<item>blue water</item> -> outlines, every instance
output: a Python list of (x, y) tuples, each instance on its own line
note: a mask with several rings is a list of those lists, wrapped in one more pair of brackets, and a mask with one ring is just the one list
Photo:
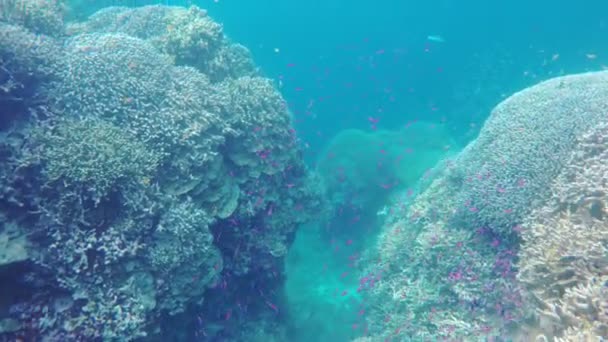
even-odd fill
[[(567, 1), (512, 1), (499, 3), (484, 1), (311, 1), (303, 2), (267, 0), (248, 4), (228, 1), (202, 3), (212, 15), (222, 21), (229, 36), (251, 48), (257, 62), (273, 78), (286, 77), (282, 94), (302, 112), (311, 99), (316, 100), (312, 109), (318, 120), (305, 120), (298, 127), (311, 146), (313, 155), (336, 132), (345, 128), (368, 128), (366, 118), (381, 109), (382, 126), (392, 128), (417, 118), (447, 118), (461, 134), (468, 122), (481, 123), (491, 108), (505, 95), (553, 75), (598, 69), (600, 62), (587, 60), (584, 55), (589, 52), (603, 55), (607, 48), (603, 38), (607, 29), (606, 4), (600, 1), (592, 1), (582, 5)], [(484, 91), (472, 98), (454, 99), (454, 92), (467, 92), (464, 87), (479, 87)], [(441, 35), (446, 43), (437, 44), (427, 41), (427, 35)], [(555, 54), (560, 54), (557, 62), (544, 64)], [(319, 104), (318, 98), (328, 96), (333, 97)], [(439, 107), (439, 111), (431, 113), (431, 106)], [(298, 65), (292, 69), (285, 67), (291, 63)], [(281, 49), (279, 55), (273, 52), (274, 47)], [(415, 88), (415, 93), (407, 93), (408, 88)], [(536, 77), (524, 76), (525, 70)], [(294, 92), (295, 87), (303, 88), (301, 92)], [(324, 136), (315, 135), (319, 130)], [(345, 87), (349, 82), (353, 88)]]
[[(289, 252), (282, 258), (264, 259), (251, 272), (219, 274), (211, 289), (194, 289), (206, 300), (188, 304), (183, 316), (160, 315), (154, 318), (163, 329), (162, 341), (242, 341), (345, 342), (367, 335), (367, 290), (380, 280), (381, 269), (371, 269), (364, 256), (372, 255), (385, 223), (386, 211), (395, 198), (405, 198), (406, 204), (425, 187), (428, 176), (441, 159), (453, 156), (476, 137), (494, 106), (515, 92), (552, 77), (607, 68), (608, 3), (604, 1), (496, 1), (326, 0), (294, 1), (290, 0), (130, 1), (71, 0), (70, 19), (81, 20), (98, 10), (111, 5), (141, 6), (155, 4), (174, 6), (199, 6), (221, 25), (229, 39), (248, 48), (261, 74), (270, 79), (286, 101), (307, 169), (318, 173), (327, 194), (327, 215), (318, 220), (299, 225), (289, 237)], [(236, 262), (242, 244), (227, 233), (220, 250), (226, 263)], [(240, 222), (236, 220), (211, 230), (217, 242), (223, 228), (249, 224), (257, 229), (257, 221)], [(392, 341), (413, 341), (417, 339), (396, 334)], [(491, 336), (486, 340), (507, 341), (505, 336)], [(270, 217), (272, 205), (263, 212)], [(246, 190), (256, 192), (257, 183)], [(225, 290), (234, 285), (234, 293)], [(264, 330), (266, 334), (248, 334)]]

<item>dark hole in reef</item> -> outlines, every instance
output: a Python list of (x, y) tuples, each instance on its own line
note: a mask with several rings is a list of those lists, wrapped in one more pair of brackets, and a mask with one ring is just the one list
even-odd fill
[(603, 220), (604, 216), (604, 208), (605, 210), (603, 203), (598, 200), (597, 200), (593, 202), (592, 203), (590, 207), (589, 212), (591, 216), (592, 217), (598, 220)]
[(99, 256), (99, 253), (94, 249), (87, 249), (85, 252), (85, 254), (87, 258), (88, 267), (87, 271), (93, 272), (94, 270), (93, 268)]
[(7, 99), (0, 95), (0, 108), (2, 108), (0, 111), (0, 117), (2, 117), (2, 120), (0, 120), (0, 131), (8, 131), (14, 124), (14, 122), (25, 116), (26, 109), (24, 103)]
[(93, 224), (96, 230), (97, 234), (99, 234), (104, 231), (114, 223), (121, 215), (121, 206), (123, 201), (119, 190), (113, 189), (104, 197), (100, 199), (98, 203), (94, 200), (94, 197), (89, 194), (87, 194), (82, 206), (86, 209), (86, 215), (85, 219), (92, 224)]
[[(32, 271), (32, 264), (28, 262), (20, 262), (0, 267), (0, 310), (8, 308), (12, 305), (31, 300), (34, 294), (38, 290), (24, 281), (24, 278), (27, 273)], [(0, 312), (0, 317), (7, 313)]]
[[(30, 112), (33, 108), (32, 99), (38, 98), (37, 93), (40, 85), (43, 80), (34, 78), (30, 75), (25, 74), (13, 75), (4, 70), (0, 70), (0, 86), (9, 82), (16, 82), (15, 87), (7, 91), (0, 89), (0, 116), (3, 120), (0, 120), (0, 131), (9, 131), (17, 121), (24, 121), (30, 118)], [(0, 55), (0, 60), (9, 60), (11, 56), (4, 56)]]

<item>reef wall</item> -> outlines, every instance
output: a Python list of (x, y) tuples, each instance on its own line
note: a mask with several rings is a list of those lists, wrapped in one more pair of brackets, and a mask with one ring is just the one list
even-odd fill
[(21, 337), (27, 340), (60, 341), (192, 340), (201, 335), (207, 340), (270, 340), (281, 336), (280, 320), (282, 261), (298, 227), (324, 211), (321, 185), (303, 163), (288, 109), (275, 86), (256, 69), (247, 49), (227, 39), (220, 25), (199, 8), (152, 6), (136, 8), (114, 7), (101, 10), (82, 23), (64, 23), (65, 6), (59, 2), (14, 0), (2, 2), (0, 9), (0, 275), (3, 280), (0, 298), (0, 337)]

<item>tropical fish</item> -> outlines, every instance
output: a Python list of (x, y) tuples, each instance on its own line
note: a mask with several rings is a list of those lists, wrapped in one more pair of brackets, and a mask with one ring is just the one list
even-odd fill
[(427, 35), (427, 40), (434, 42), (441, 43), (445, 42), (444, 38), (442, 36), (438, 35), (429, 35), (428, 37)]

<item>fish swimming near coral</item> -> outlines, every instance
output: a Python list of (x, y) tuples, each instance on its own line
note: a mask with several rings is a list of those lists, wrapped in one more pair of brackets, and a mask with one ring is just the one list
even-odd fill
[(430, 41), (440, 43), (444, 43), (445, 41), (445, 40), (442, 36), (438, 35), (429, 35), (428, 37), (427, 35), (427, 40)]

